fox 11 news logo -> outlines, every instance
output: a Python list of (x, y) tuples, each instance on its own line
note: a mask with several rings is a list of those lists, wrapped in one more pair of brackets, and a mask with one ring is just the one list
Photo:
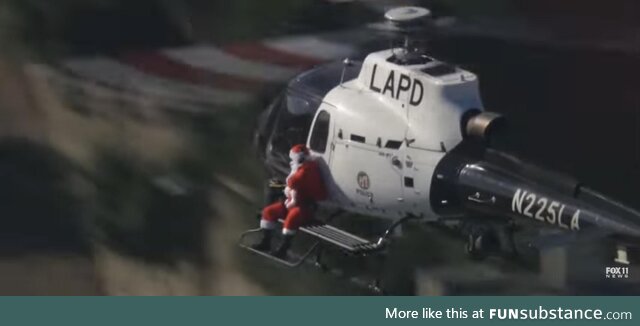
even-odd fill
[(629, 267), (606, 267), (605, 270), (605, 277), (608, 279), (628, 279), (629, 277)]

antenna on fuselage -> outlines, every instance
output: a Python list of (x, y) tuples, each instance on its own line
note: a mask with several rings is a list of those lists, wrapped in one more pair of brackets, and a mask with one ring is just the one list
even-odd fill
[(385, 14), (385, 18), (390, 30), (402, 36), (403, 40), (402, 51), (394, 53), (395, 63), (400, 64), (413, 64), (420, 63), (425, 56), (416, 45), (420, 39), (424, 41), (429, 30), (433, 24), (430, 10), (422, 7), (400, 7), (389, 10)]
[(343, 63), (343, 67), (340, 80), (340, 86), (342, 86), (344, 81), (346, 70), (347, 69), (353, 65), (353, 64), (350, 58), (345, 58), (342, 63)]

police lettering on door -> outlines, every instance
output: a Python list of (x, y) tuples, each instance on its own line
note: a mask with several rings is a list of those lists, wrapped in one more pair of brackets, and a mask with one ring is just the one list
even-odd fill
[(385, 80), (384, 84), (376, 84), (376, 77), (378, 66), (376, 63), (372, 70), (371, 79), (369, 87), (372, 91), (388, 96), (394, 99), (398, 99), (403, 92), (409, 94), (409, 104), (413, 106), (417, 106), (421, 104), (424, 94), (424, 87), (422, 83), (419, 79), (414, 78), (402, 73), (397, 73), (393, 70), (389, 71), (388, 75), (384, 76), (383, 80)]

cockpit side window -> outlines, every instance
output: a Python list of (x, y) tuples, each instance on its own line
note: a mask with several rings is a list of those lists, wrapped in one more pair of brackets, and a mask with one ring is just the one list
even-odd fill
[(319, 112), (315, 123), (312, 132), (310, 140), (310, 149), (318, 153), (325, 153), (328, 141), (330, 122), (330, 114), (325, 110)]

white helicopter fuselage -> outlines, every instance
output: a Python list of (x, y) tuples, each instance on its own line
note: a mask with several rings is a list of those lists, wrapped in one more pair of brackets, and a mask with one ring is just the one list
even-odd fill
[[(385, 16), (392, 30), (405, 36), (404, 47), (370, 53), (363, 62), (346, 61), (329, 63), (304, 72), (292, 79), (284, 90), (266, 109), (259, 118), (254, 139), (270, 175), (267, 199), (271, 202), (282, 199), (282, 180), (290, 171), (288, 152), (292, 146), (305, 142), (322, 169), (324, 181), (330, 196), (319, 205), (337, 209), (326, 218), (301, 228), (302, 232), (318, 240), (311, 250), (297, 262), (286, 261), (248, 245), (243, 247), (293, 267), (297, 266), (313, 253), (320, 241), (334, 246), (350, 255), (363, 257), (386, 248), (395, 229), (416, 216), (427, 222), (448, 221), (440, 225), (454, 226), (467, 237), (466, 251), (474, 258), (481, 258), (492, 252), (501, 252), (511, 256), (518, 253), (514, 231), (525, 231), (529, 238), (527, 247), (543, 249), (582, 240), (608, 237), (619, 242), (617, 263), (630, 263), (626, 257), (626, 245), (637, 243), (640, 238), (640, 212), (591, 189), (572, 177), (539, 167), (492, 146), (493, 140), (499, 139), (503, 116), (494, 112), (484, 112), (476, 75), (421, 54), (412, 45), (411, 36), (421, 34), (429, 25), (429, 10), (417, 7), (401, 7), (387, 11)], [(374, 243), (329, 224), (342, 210), (394, 220)], [(261, 231), (257, 229), (245, 232), (242, 237)]]
[(391, 49), (368, 54), (357, 78), (341, 83), (326, 95), (315, 116), (307, 142), (308, 146), (316, 158), (324, 163), (327, 182), (331, 195), (329, 203), (349, 211), (381, 217), (396, 219), (410, 214), (428, 219), (437, 219), (430, 205), (429, 195), (435, 168), (446, 152), (461, 142), (463, 137), (461, 123), (464, 114), (470, 110), (483, 111), (477, 77), (472, 73), (423, 56), (418, 64), (397, 64), (393, 58), (404, 49)]

